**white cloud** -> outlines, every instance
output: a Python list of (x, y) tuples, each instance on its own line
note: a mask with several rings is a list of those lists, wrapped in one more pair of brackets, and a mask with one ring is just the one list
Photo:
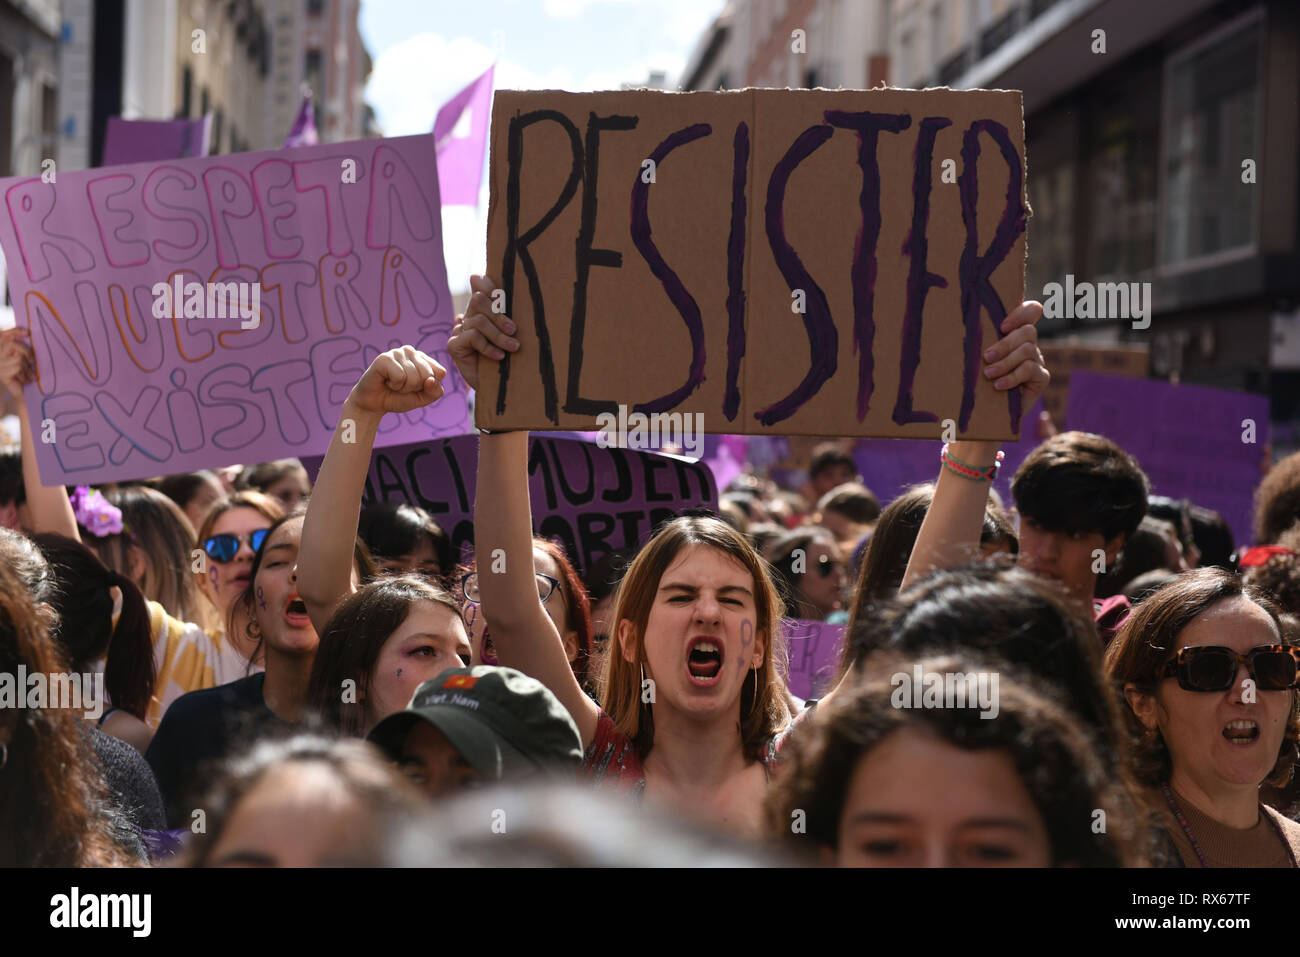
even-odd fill
[[(464, 36), (449, 40), (434, 33), (420, 33), (386, 49), (376, 58), (365, 96), (375, 109), (385, 136), (417, 135), (431, 131), (438, 108), (492, 64), (495, 52), (489, 47)], [(651, 70), (666, 70), (671, 81), (680, 75), (685, 63), (682, 55), (665, 53), (630, 60), (615, 70), (594, 71), (577, 78), (566, 65), (557, 65), (540, 74), (506, 58), (498, 63), (494, 78), (497, 89), (562, 89), (577, 92), (619, 88), (624, 83), (644, 83)], [(468, 275), (485, 271), (488, 187), (485, 179), (481, 189), (479, 208), (449, 206), (442, 210), (444, 257), (452, 292), (468, 289)]]

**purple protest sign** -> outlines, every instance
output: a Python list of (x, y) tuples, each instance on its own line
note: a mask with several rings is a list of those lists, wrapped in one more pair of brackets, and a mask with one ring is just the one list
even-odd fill
[[(30, 177), (0, 180), (0, 242), (8, 262), (17, 323), (31, 328), (39, 378), (25, 392), (43, 483), (76, 485), (125, 480), (231, 464), (324, 453), (337, 420), (338, 409), (369, 362), (382, 350), (413, 344), (452, 369), (445, 349), (454, 319), (443, 259), (435, 151), (430, 136), (414, 136), (58, 174), (57, 184)], [(382, 446), (468, 432), (468, 389), (453, 370), (444, 382), (446, 397), (428, 408), (386, 419), (377, 443)]]
[(1189, 499), (1195, 504), (1218, 511), (1228, 523), (1238, 544), (1251, 542), (1252, 495), (1260, 479), (1263, 450), (1268, 441), (1269, 403), (1268, 397), (1201, 386), (1173, 385), (1159, 381), (1077, 372), (1071, 377), (1067, 411), (1069, 428), (1103, 434), (1135, 456), (1150, 479), (1153, 494)]
[(788, 675), (787, 686), (792, 694), (803, 699), (822, 697), (830, 688), (838, 665), (846, 625), (799, 619), (784, 619), (783, 625), (788, 657)]
[(211, 114), (198, 119), (182, 119), (162, 121), (128, 120), (118, 116), (108, 118), (101, 166), (105, 167), (132, 163), (149, 162), (208, 156)]
[[(717, 489), (709, 469), (701, 463), (677, 456), (615, 448), (606, 449), (582, 440), (535, 435), (530, 438), (529, 464), (531, 505), (535, 531), (540, 536), (560, 539), (574, 565), (584, 569), (609, 552), (626, 548), (637, 549), (649, 539), (655, 527), (689, 507), (717, 508)], [(403, 501), (425, 508), (449, 534), (458, 555), (466, 542), (472, 547), (478, 436), (470, 435), (375, 450), (372, 457), (362, 502)], [(321, 464), (321, 456), (303, 460), (313, 479)]]

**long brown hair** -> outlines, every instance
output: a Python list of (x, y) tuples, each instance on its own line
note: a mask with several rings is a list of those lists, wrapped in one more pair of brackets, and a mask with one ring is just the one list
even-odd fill
[[(327, 728), (347, 736), (361, 737), (366, 731), (365, 702), (370, 700), (369, 688), (377, 659), (385, 642), (406, 620), (415, 604), (421, 601), (444, 605), (463, 621), (460, 607), (450, 593), (420, 577), (412, 575), (381, 578), (362, 587), (339, 604), (321, 633), (305, 699), (305, 708), (319, 717)], [(355, 704), (344, 703), (341, 696), (342, 681), (351, 679), (356, 683)]]
[(188, 518), (176, 503), (158, 491), (144, 486), (130, 486), (104, 491), (105, 498), (122, 512), (124, 532), (101, 537), (86, 533), (82, 540), (96, 552), (105, 565), (124, 576), (131, 576), (130, 547), (138, 545), (144, 557), (144, 572), (138, 585), (145, 598), (159, 603), (168, 614), (182, 621), (195, 623), (206, 629), (215, 626), (217, 620), (200, 593), (197, 582), (191, 571), (195, 534)]
[(762, 560), (743, 536), (718, 518), (681, 517), (667, 523), (644, 548), (629, 567), (618, 590), (613, 617), (616, 626), (625, 620), (632, 624), (632, 663), (613, 646), (606, 657), (606, 669), (602, 683), (603, 708), (621, 732), (636, 743), (643, 756), (653, 747), (653, 705), (642, 701), (642, 664), (646, 658), (642, 641), (662, 576), (683, 549), (697, 545), (712, 547), (743, 566), (752, 576), (756, 609), (755, 633), (767, 639), (763, 664), (746, 680), (742, 690), (738, 715), (744, 752), (748, 760), (760, 760), (769, 739), (789, 718), (784, 693), (784, 680), (777, 662), (784, 663), (784, 644), (781, 631), (782, 603)]
[(580, 685), (585, 686), (587, 682), (591, 645), (591, 605), (585, 586), (561, 546), (552, 541), (534, 536), (534, 548), (543, 552), (555, 561), (560, 571), (560, 586), (566, 605), (568, 623), (575, 633), (578, 647), (577, 654), (570, 666)]
[[(125, 866), (134, 863), (112, 837), (106, 785), (78, 712), (66, 708), (46, 707), (5, 709), (15, 716), (0, 776), (0, 866)], [(28, 674), (53, 675), (67, 671), (24, 584), (6, 566), (0, 565), (0, 672), (16, 675), (21, 665)]]
[[(1213, 566), (1183, 573), (1139, 603), (1107, 647), (1104, 660), (1105, 671), (1122, 698), (1124, 686), (1132, 682), (1143, 694), (1154, 695), (1161, 679), (1157, 678), (1164, 664), (1179, 651), (1178, 636), (1196, 617), (1223, 600), (1243, 596), (1269, 614), (1280, 637), (1283, 633), (1276, 606), (1265, 594), (1242, 584), (1238, 576)], [(1133, 742), (1134, 770), (1140, 782), (1153, 787), (1169, 781), (1172, 770), (1172, 758), (1161, 734), (1150, 734), (1128, 704), (1121, 709)], [(1297, 755), (1297, 744), (1300, 740), (1300, 715), (1297, 710), (1297, 690), (1289, 690), (1290, 709), (1277, 760), (1265, 782), (1281, 788), (1288, 783)]]

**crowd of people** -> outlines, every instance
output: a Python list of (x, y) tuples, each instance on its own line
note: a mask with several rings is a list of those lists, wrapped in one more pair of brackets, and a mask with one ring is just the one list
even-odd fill
[[(446, 369), (410, 345), (379, 355), (356, 382), (314, 483), (294, 459), (93, 489), (41, 486), (22, 398), (36, 362), (22, 329), (0, 341), (0, 380), (20, 405), (21, 447), (0, 460), (0, 675), (102, 675), (103, 708), (0, 701), (0, 865), (281, 866), (447, 864), (1200, 867), (1298, 865), (1297, 670), (1300, 653), (1300, 455), (1276, 463), (1258, 487), (1254, 547), (1236, 549), (1223, 518), (1192, 503), (1155, 496), (1139, 463), (1104, 435), (1050, 433), (1017, 468), (1005, 503), (992, 490), (1002, 455), (993, 441), (952, 441), (942, 449), (934, 480), (880, 503), (842, 440), (817, 447), (797, 488), (746, 472), (721, 493), (715, 514), (687, 513), (660, 526), (649, 540), (580, 569), (560, 545), (534, 535), (526, 432), (480, 432), (472, 556), (454, 554), (448, 535), (424, 509), (405, 503), (362, 504), (371, 452), (383, 418), (439, 401)], [(998, 390), (1020, 389), (1028, 409), (1050, 380), (1036, 341), (1040, 306), (1025, 302), (1005, 319), (983, 370)], [(510, 318), (491, 309), (492, 281), (480, 276), (447, 348), (462, 378), (476, 389), (481, 367), (520, 349)], [(843, 624), (841, 656), (819, 699), (799, 699), (787, 685), (785, 618)]]

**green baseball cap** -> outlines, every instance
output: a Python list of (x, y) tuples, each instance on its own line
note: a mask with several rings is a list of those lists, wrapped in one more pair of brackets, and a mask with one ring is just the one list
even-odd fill
[(418, 686), (407, 709), (382, 719), (366, 737), (396, 760), (408, 733), (421, 720), (429, 723), (443, 734), (477, 772), (491, 780), (544, 773), (554, 775), (570, 774), (581, 764), (583, 753), (580, 734), (572, 717), (552, 692), (540, 682), (512, 668), (483, 665), (466, 668), (451, 668)]

